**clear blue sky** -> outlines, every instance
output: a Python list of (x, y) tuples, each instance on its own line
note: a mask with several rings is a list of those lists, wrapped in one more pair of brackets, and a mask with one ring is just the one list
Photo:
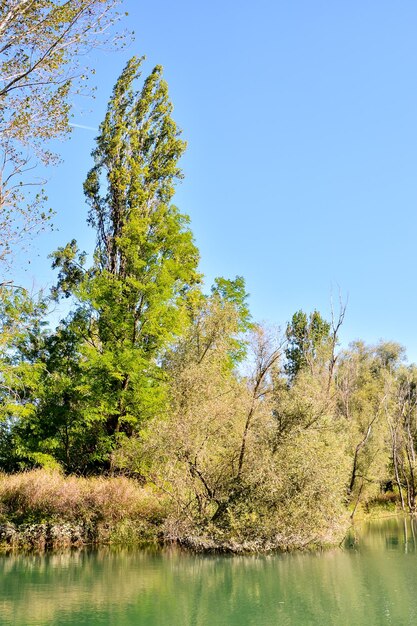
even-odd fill
[[(129, 56), (147, 54), (146, 71), (158, 63), (164, 66), (177, 121), (189, 146), (182, 164), (186, 177), (177, 192), (175, 203), (191, 216), (193, 232), (201, 252), (201, 268), (210, 283), (215, 276), (245, 276), (254, 318), (283, 325), (297, 309), (319, 310), (328, 316), (331, 294), (337, 299), (339, 290), (350, 299), (342, 335), (343, 343), (360, 338), (371, 344), (381, 338), (397, 340), (406, 346), (410, 360), (417, 360), (417, 291), (416, 286), (417, 181), (417, 3), (379, 0), (340, 2), (300, 0), (270, 0), (197, 3), (186, 0), (148, 2), (125, 0), (122, 7), (130, 13), (124, 24), (136, 32), (136, 40), (129, 48), (117, 53), (96, 52), (93, 62), (96, 67), (97, 99), (75, 108), (73, 123), (98, 127), (114, 82)], [(86, 211), (80, 187), (91, 164), (89, 154), (94, 144), (94, 131), (75, 129), (69, 143), (63, 146), (64, 163), (52, 173), (48, 190), (50, 201), (58, 213), (56, 220), (59, 230), (38, 240), (39, 257), (31, 263), (38, 285), (53, 280), (45, 254), (74, 237), (89, 251), (94, 239), (85, 224)]]

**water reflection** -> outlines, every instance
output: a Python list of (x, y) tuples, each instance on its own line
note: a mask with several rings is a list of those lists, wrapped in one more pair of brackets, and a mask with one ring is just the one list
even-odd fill
[(328, 625), (375, 625), (387, 624), (404, 625), (417, 623), (417, 579), (414, 575), (417, 565), (415, 520), (392, 518), (353, 529), (345, 548), (317, 554), (241, 557), (203, 557), (170, 550), (162, 552), (118, 552), (78, 553), (40, 557), (8, 557), (0, 559), (0, 623), (5, 626), (83, 625), (146, 626), (217, 626)]
[(346, 547), (356, 549), (360, 547), (361, 551), (374, 549), (380, 552), (384, 547), (388, 550), (400, 550), (406, 553), (416, 551), (417, 520), (414, 518), (397, 516), (393, 516), (380, 520), (364, 523), (352, 528), (346, 540)]

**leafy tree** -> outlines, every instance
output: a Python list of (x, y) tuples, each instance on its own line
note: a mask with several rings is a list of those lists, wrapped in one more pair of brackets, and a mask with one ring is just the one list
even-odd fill
[(252, 397), (249, 388), (231, 367), (230, 355), (235, 346), (235, 337), (239, 333), (240, 317), (237, 305), (216, 292), (200, 299), (191, 322), (183, 334), (167, 353), (165, 361), (169, 387), (169, 403), (166, 413), (154, 417), (138, 438), (125, 443), (116, 453), (117, 464), (122, 467), (135, 468), (143, 475), (172, 496), (178, 522), (190, 519), (203, 526), (212, 520), (219, 521), (228, 506), (236, 497), (236, 492), (247, 456), (251, 456), (248, 441), (259, 398)]
[(44, 197), (42, 192), (32, 194), (34, 180), (27, 174), (38, 160), (47, 165), (57, 159), (47, 147), (51, 139), (65, 137), (70, 130), (69, 122), (71, 94), (82, 91), (85, 95), (90, 71), (82, 67), (81, 60), (91, 48), (108, 40), (106, 33), (109, 26), (119, 18), (114, 8), (119, 4), (119, 0), (0, 0), (0, 225), (2, 237), (0, 244), (0, 260), (5, 260), (11, 252), (14, 245), (25, 235), (42, 226), (50, 215), (44, 213)]
[(292, 382), (300, 370), (308, 366), (311, 369), (315, 360), (327, 355), (323, 353), (329, 345), (331, 334), (331, 325), (323, 319), (319, 312), (316, 310), (308, 316), (304, 312), (300, 310), (293, 315), (291, 322), (287, 325), (286, 334), (288, 345), (285, 352), (286, 360), (285, 371)]
[(249, 295), (246, 291), (244, 278), (241, 276), (236, 276), (235, 279), (226, 279), (223, 277), (216, 278), (211, 290), (212, 294), (216, 295), (223, 300), (222, 301), (231, 303), (234, 307), (238, 314), (238, 330), (244, 332), (248, 330), (253, 326), (251, 322), (252, 319), (248, 304)]
[[(239, 323), (237, 312), (231, 303), (221, 303), (214, 294), (204, 300), (201, 313), (171, 352), (167, 365), (170, 387), (170, 405), (166, 415), (155, 416), (139, 436), (128, 441), (116, 452), (117, 464), (124, 468), (134, 468), (157, 488), (171, 496), (172, 506), (167, 524), (169, 534), (191, 544), (195, 536), (233, 545), (244, 543), (246, 548), (301, 546), (340, 534), (343, 529), (343, 500), (347, 474), (342, 437), (326, 414), (307, 429), (295, 422), (277, 446), (275, 438), (277, 423), (274, 417), (273, 373), (281, 355), (283, 343), (258, 326), (254, 331), (249, 376), (243, 377), (229, 367), (230, 343)], [(281, 391), (288, 395), (293, 391), (286, 386)]]
[(223, 277), (217, 277), (211, 290), (212, 294), (218, 301), (221, 306), (226, 307), (231, 304), (237, 324), (236, 331), (231, 338), (231, 346), (230, 350), (231, 364), (233, 366), (242, 361), (245, 357), (247, 353), (247, 340), (244, 333), (254, 328), (251, 315), (247, 301), (249, 296), (246, 290), (244, 278), (236, 275), (235, 279), (227, 279)]
[(109, 443), (103, 435), (100, 422), (86, 412), (86, 404), (91, 393), (92, 381), (88, 379), (83, 367), (79, 333), (75, 331), (76, 323), (74, 319), (72, 324), (62, 324), (53, 332), (39, 340), (32, 341), (25, 355), (27, 360), (39, 369), (36, 387), (31, 392), (37, 399), (32, 411), (14, 426), (15, 438), (22, 454), (43, 464), (53, 459), (67, 471), (88, 472), (102, 466), (110, 452)]
[(46, 303), (42, 296), (32, 297), (23, 289), (3, 285), (0, 289), (0, 451), (0, 467), (4, 470), (12, 470), (32, 464), (24, 449), (20, 445), (17, 430), (18, 426), (30, 419), (35, 414), (43, 365), (31, 359), (32, 345), (44, 335)]
[(343, 418), (347, 453), (351, 466), (347, 489), (348, 495), (354, 504), (354, 512), (359, 502), (375, 496), (379, 493), (381, 485), (389, 476), (389, 466), (390, 449), (387, 445), (389, 438), (389, 426), (396, 412), (395, 399), (399, 367), (403, 354), (402, 348), (394, 343), (381, 343), (376, 346), (368, 346), (359, 341), (352, 344), (341, 356), (336, 378), (337, 408), (339, 416)]
[(171, 114), (172, 109), (161, 67), (157, 66), (137, 92), (134, 83), (139, 78), (142, 59), (133, 58), (128, 63), (115, 86), (93, 155), (94, 165), (87, 177), (84, 188), (90, 208), (89, 222), (96, 230), (97, 238), (93, 265), (85, 270), (85, 255), (80, 254), (74, 241), (54, 254), (54, 266), (60, 270), (55, 295), (71, 295), (77, 301), (77, 310), (68, 321), (68, 326), (79, 338), (80, 363), (86, 378), (91, 383), (84, 414), (90, 422), (101, 421), (111, 442), (120, 431), (130, 435), (145, 420), (157, 410), (164, 396), (164, 377), (160, 360), (164, 350), (188, 320), (187, 298), (201, 278), (196, 270), (199, 257), (189, 226), (189, 220), (171, 202), (176, 181), (182, 176), (177, 162), (186, 148)]

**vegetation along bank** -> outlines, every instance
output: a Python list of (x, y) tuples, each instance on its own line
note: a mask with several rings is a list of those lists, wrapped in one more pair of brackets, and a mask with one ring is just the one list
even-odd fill
[[(255, 323), (250, 313), (244, 279), (218, 277), (208, 289), (198, 268), (199, 255), (187, 217), (173, 203), (175, 185), (182, 176), (178, 161), (187, 147), (172, 116), (173, 109), (160, 66), (142, 80), (142, 60), (132, 57), (116, 83), (92, 153), (92, 165), (84, 184), (88, 223), (96, 235), (95, 247), (88, 256), (73, 239), (50, 255), (58, 277), (52, 291), (35, 296), (5, 279), (0, 286), (0, 524), (0, 542), (4, 549), (40, 549), (150, 541), (175, 541), (191, 549), (246, 551), (316, 547), (339, 542), (353, 514), (375, 505), (414, 513), (416, 508), (417, 368), (406, 363), (403, 347), (391, 342), (370, 346), (359, 340), (340, 350), (338, 336), (345, 314), (344, 305), (328, 321), (318, 312), (297, 311), (282, 332)], [(51, 308), (66, 299), (68, 314), (52, 329), (49, 324)], [(13, 102), (4, 91), (1, 102), (3, 117)], [(1, 259), (9, 254), (14, 231), (9, 222), (11, 236)]]

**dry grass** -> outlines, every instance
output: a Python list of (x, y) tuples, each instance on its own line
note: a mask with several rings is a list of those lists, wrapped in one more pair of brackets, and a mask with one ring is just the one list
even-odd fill
[(113, 525), (123, 520), (145, 520), (156, 524), (164, 518), (165, 503), (149, 489), (140, 486), (132, 480), (123, 477), (111, 478), (84, 478), (72, 476), (66, 477), (58, 472), (51, 472), (44, 470), (35, 470), (13, 475), (0, 474), (0, 521), (17, 523), (38, 522), (55, 520), (68, 522), (87, 523), (98, 523), (103, 522)]

